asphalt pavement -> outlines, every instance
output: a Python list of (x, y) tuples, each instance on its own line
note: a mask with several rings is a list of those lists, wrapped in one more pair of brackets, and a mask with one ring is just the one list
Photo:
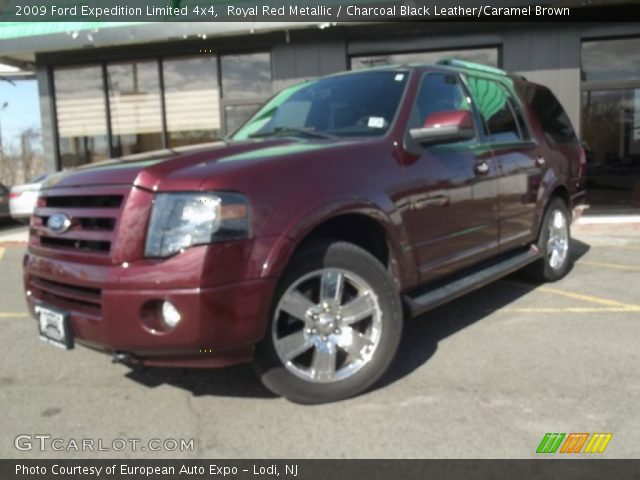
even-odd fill
[[(640, 348), (640, 226), (616, 226), (585, 226), (574, 229), (574, 266), (566, 278), (553, 284), (535, 285), (513, 276), (484, 288), (407, 323), (398, 358), (387, 375), (372, 391), (347, 401), (319, 406), (299, 406), (272, 395), (259, 384), (248, 366), (216, 370), (155, 369), (135, 370), (111, 363), (108, 357), (81, 347), (65, 352), (38, 340), (35, 321), (27, 316), (21, 283), (21, 263), (25, 248), (24, 243), (0, 243), (0, 458), (316, 458), (532, 458), (546, 432), (609, 432), (614, 434), (601, 458), (640, 458)], [(193, 451), (142, 451), (151, 439), (193, 439)], [(39, 450), (38, 434), (60, 439), (61, 451)], [(112, 451), (77, 450), (72, 446), (89, 439)], [(140, 440), (137, 447), (114, 452), (115, 439)], [(20, 435), (23, 450), (15, 448), (16, 438)]]

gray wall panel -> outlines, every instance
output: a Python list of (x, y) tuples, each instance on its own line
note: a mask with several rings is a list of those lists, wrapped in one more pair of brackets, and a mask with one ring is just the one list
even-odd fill
[(469, 48), (481, 48), (487, 46), (499, 45), (501, 42), (501, 36), (496, 33), (489, 33), (467, 34), (462, 33), (454, 35), (426, 35), (415, 37), (402, 37), (401, 25), (398, 29), (399, 37), (389, 37), (378, 40), (359, 40), (350, 42), (348, 48), (349, 55), (361, 55), (381, 53), (394, 53), (427, 50), (443, 50)]
[(339, 39), (324, 41), (287, 43), (274, 46), (272, 56), (275, 80), (286, 81), (286, 80), (311, 78), (346, 70), (347, 66), (346, 57), (346, 48), (344, 40)]
[(552, 89), (565, 108), (577, 131), (580, 131), (580, 28), (569, 25), (563, 25), (562, 29), (548, 28), (508, 31), (504, 33), (503, 54), (503, 67), (507, 70), (522, 74), (531, 81), (545, 85)]

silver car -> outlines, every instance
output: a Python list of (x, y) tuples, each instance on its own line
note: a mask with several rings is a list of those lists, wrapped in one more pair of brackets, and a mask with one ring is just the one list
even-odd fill
[(26, 220), (30, 218), (35, 208), (42, 183), (46, 176), (47, 175), (40, 175), (32, 180), (31, 182), (25, 184), (13, 186), (10, 192), (10, 199), (9, 204), (11, 217), (17, 220)]

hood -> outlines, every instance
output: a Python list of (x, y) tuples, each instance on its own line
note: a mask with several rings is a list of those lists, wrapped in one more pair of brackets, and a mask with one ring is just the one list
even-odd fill
[(108, 185), (132, 185), (151, 190), (199, 190), (206, 180), (230, 171), (242, 173), (253, 164), (317, 153), (347, 145), (352, 145), (363, 140), (329, 139), (301, 139), (287, 138), (258, 139), (239, 142), (220, 142), (177, 149), (156, 151), (104, 161), (56, 173), (48, 177), (41, 188), (45, 189)]

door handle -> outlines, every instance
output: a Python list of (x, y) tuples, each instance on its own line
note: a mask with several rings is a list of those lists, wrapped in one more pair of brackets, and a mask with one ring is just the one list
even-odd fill
[(411, 208), (414, 210), (418, 210), (425, 207), (431, 206), (444, 207), (449, 204), (449, 197), (445, 195), (436, 195), (436, 196), (425, 198), (415, 200), (411, 202)]
[(535, 160), (536, 164), (536, 165), (541, 167), (545, 165), (546, 161), (546, 159), (542, 156), (537, 156)]
[(481, 175), (487, 174), (489, 171), (489, 166), (487, 162), (483, 161), (478, 163), (475, 166), (475, 170), (476, 174)]

